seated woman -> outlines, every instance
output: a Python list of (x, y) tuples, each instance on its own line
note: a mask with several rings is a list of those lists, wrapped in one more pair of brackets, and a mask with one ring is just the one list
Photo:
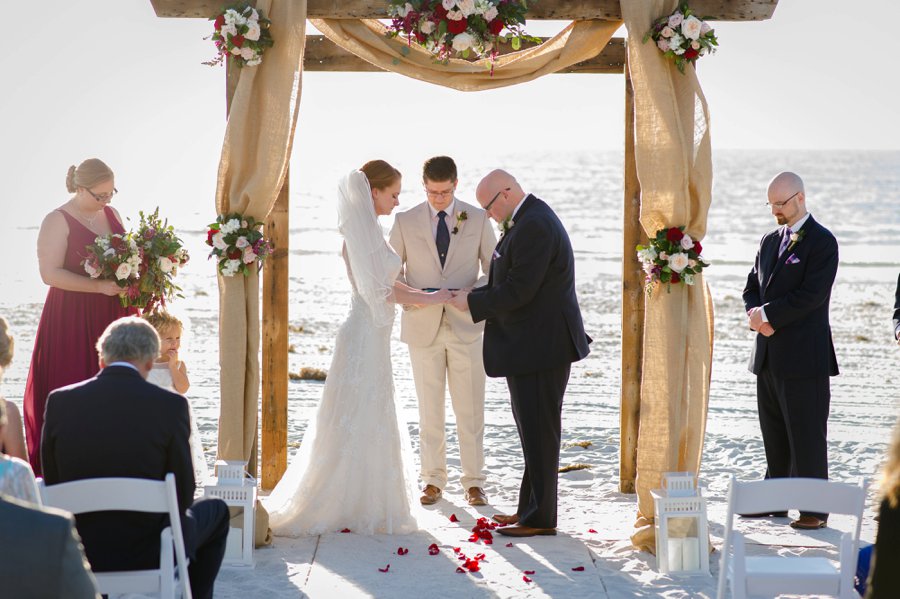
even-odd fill
[[(16, 457), (11, 457), (0, 451), (0, 494), (11, 496), (40, 506), (38, 491), (34, 475), (28, 462)], [(7, 425), (6, 402), (0, 399), (0, 436)]]
[[(21, 415), (16, 405), (5, 400), (0, 395), (0, 403), (5, 403), (7, 418), (7, 425), (5, 431), (0, 434), (0, 451), (10, 456), (27, 460), (27, 452), (24, 435), (24, 430)], [(14, 339), (8, 330), (8, 324), (5, 318), (0, 317), (0, 379), (2, 379), (2, 372), (10, 363), (13, 357)]]

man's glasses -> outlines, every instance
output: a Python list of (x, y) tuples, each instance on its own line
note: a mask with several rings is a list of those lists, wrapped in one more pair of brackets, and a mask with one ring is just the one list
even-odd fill
[(89, 189), (90, 188), (85, 188), (88, 192), (96, 201), (101, 202), (106, 202), (110, 201), (117, 192), (117, 188), (116, 190), (115, 187), (111, 193), (96, 194)]
[(507, 192), (512, 188), (506, 188), (499, 191), (495, 195), (488, 204), (484, 206), (484, 211), (489, 211), (494, 202), (497, 200), (501, 193), (506, 192)]
[(425, 191), (427, 197), (432, 199), (443, 198), (448, 198), (453, 196), (454, 189), (447, 190), (443, 191), (431, 191), (426, 188)]
[(781, 202), (777, 202), (773, 203), (766, 202), (766, 207), (781, 209), (786, 205), (795, 197), (802, 192), (798, 191), (791, 196), (787, 199)]

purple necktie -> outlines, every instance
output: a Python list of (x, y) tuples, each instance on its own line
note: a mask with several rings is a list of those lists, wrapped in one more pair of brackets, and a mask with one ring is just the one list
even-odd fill
[(787, 247), (790, 241), (790, 237), (792, 233), (790, 227), (786, 227), (783, 233), (782, 241), (781, 242), (778, 255), (779, 257), (783, 254)]

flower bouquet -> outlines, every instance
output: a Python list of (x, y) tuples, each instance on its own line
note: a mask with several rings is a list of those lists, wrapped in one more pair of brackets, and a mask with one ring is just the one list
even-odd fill
[(673, 227), (666, 229), (660, 229), (647, 246), (636, 245), (637, 255), (646, 274), (646, 291), (649, 295), (658, 282), (667, 284), (667, 290), (671, 291), (671, 284), (693, 285), (697, 274), (710, 265), (701, 257), (702, 247), (700, 242), (694, 240), (684, 232), (684, 227)]
[(259, 65), (262, 60), (262, 55), (266, 48), (273, 46), (274, 42), (268, 29), (271, 22), (265, 18), (254, 8), (246, 3), (226, 10), (210, 20), (214, 21), (215, 30), (211, 37), (215, 44), (218, 54), (213, 60), (203, 63), (212, 66), (224, 63), (227, 57), (236, 61), (239, 67), (247, 66), (251, 67)]
[(133, 306), (132, 298), (135, 294), (134, 287), (140, 276), (140, 267), (143, 259), (141, 250), (136, 242), (133, 234), (129, 232), (124, 234), (111, 234), (104, 236), (98, 236), (93, 244), (86, 246), (87, 256), (82, 262), (83, 268), (90, 278), (97, 279), (113, 280), (122, 288), (127, 292), (119, 296), (122, 306)]
[(272, 245), (268, 239), (264, 237), (261, 231), (263, 223), (251, 218), (236, 214), (219, 215), (215, 223), (209, 224), (206, 244), (212, 247), (209, 257), (216, 256), (219, 273), (227, 277), (233, 276), (239, 272), (245, 276), (250, 274), (250, 265), (255, 265), (258, 272), (266, 257), (272, 253)]
[(685, 64), (694, 62), (701, 56), (714, 52), (718, 42), (714, 31), (707, 22), (696, 17), (686, 3), (671, 15), (662, 17), (656, 20), (650, 30), (645, 35), (643, 39), (644, 44), (651, 38), (664, 55), (674, 61), (676, 66), (680, 72), (684, 73)]
[[(445, 63), (452, 57), (468, 58), (473, 54), (479, 58), (489, 58), (493, 62), (499, 53), (498, 43), (511, 43), (513, 50), (519, 50), (523, 41), (541, 42), (539, 38), (528, 36), (524, 31), (528, 0), (390, 0), (388, 15), (392, 19), (387, 34), (392, 37), (404, 36), (410, 44), (416, 43), (435, 55), (438, 60)], [(500, 35), (504, 29), (509, 33)]]

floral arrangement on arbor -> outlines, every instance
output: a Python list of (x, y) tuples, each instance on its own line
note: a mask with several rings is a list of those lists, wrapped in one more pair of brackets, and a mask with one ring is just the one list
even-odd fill
[[(491, 58), (492, 64), (499, 52), (499, 43), (510, 43), (513, 50), (519, 50), (523, 41), (540, 41), (540, 39), (529, 36), (524, 31), (528, 0), (390, 0), (387, 13), (392, 20), (388, 30), (389, 37), (403, 36), (410, 44), (417, 43), (435, 55), (436, 59), (445, 63), (452, 57), (468, 58), (473, 55), (479, 58)], [(506, 29), (506, 35), (500, 35)]]
[(212, 247), (209, 257), (216, 256), (218, 270), (223, 276), (230, 277), (238, 273), (248, 276), (252, 264), (258, 272), (265, 258), (271, 254), (273, 249), (271, 242), (260, 232), (263, 224), (250, 217), (234, 213), (218, 216), (216, 222), (209, 225), (206, 244)]
[(274, 41), (269, 32), (270, 21), (262, 16), (256, 9), (247, 4), (225, 9), (222, 13), (210, 19), (214, 24), (214, 33), (210, 36), (219, 52), (213, 60), (203, 63), (211, 66), (223, 64), (227, 58), (234, 60), (241, 67), (245, 66), (252, 67), (260, 64), (265, 49), (274, 45)]
[(684, 227), (673, 227), (666, 229), (660, 229), (647, 246), (636, 245), (637, 257), (641, 261), (646, 277), (646, 290), (649, 295), (658, 283), (666, 284), (667, 291), (671, 291), (671, 284), (693, 285), (697, 274), (710, 265), (701, 257), (702, 247), (700, 242), (694, 240), (684, 232)]
[(684, 73), (685, 65), (689, 63), (693, 64), (700, 57), (706, 54), (715, 52), (718, 42), (714, 31), (708, 23), (695, 16), (692, 10), (685, 3), (671, 15), (662, 17), (656, 20), (650, 30), (645, 35), (643, 39), (644, 44), (651, 38), (665, 55), (673, 61), (680, 72)]
[(97, 237), (94, 243), (86, 247), (88, 254), (82, 265), (90, 278), (114, 280), (125, 291), (120, 297), (121, 305), (138, 307), (143, 311), (151, 311), (157, 304), (164, 305), (166, 301), (180, 296), (181, 288), (173, 282), (179, 268), (188, 262), (190, 256), (170, 224), (160, 219), (157, 208), (149, 216), (140, 211), (140, 223), (136, 231)]

